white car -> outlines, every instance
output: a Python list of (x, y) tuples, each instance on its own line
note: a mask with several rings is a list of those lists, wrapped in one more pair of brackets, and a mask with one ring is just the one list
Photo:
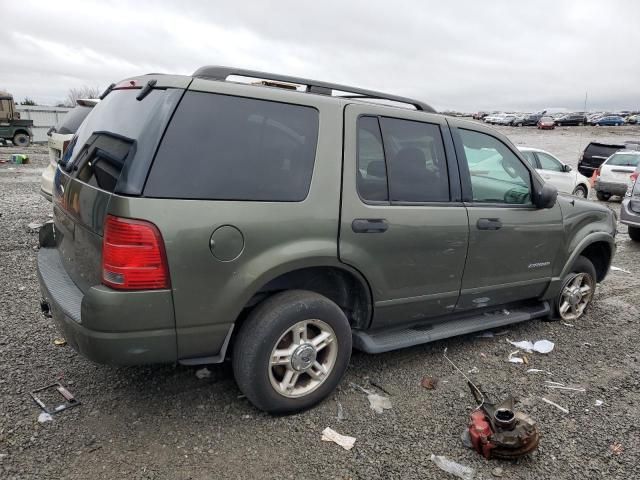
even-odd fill
[(560, 193), (571, 194), (583, 198), (588, 198), (590, 189), (590, 184), (589, 179), (562, 162), (550, 153), (540, 149), (525, 147), (517, 147), (521, 152), (530, 164), (535, 168), (545, 181), (556, 187)]
[(621, 150), (613, 154), (605, 160), (601, 166), (597, 169), (596, 173), (595, 188), (598, 200), (607, 201), (613, 195), (624, 196), (627, 192), (630, 177), (634, 172), (640, 163), (640, 151)]
[(41, 193), (47, 200), (52, 201), (53, 182), (57, 165), (62, 156), (67, 145), (81, 124), (92, 109), (100, 100), (94, 99), (79, 99), (76, 106), (63, 117), (59, 124), (54, 127), (48, 132), (49, 164), (43, 172), (41, 179)]

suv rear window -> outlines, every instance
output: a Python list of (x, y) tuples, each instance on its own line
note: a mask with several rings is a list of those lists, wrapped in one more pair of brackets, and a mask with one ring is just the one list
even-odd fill
[(144, 190), (145, 196), (163, 198), (268, 201), (302, 201), (308, 195), (315, 158), (319, 120), (318, 111), (311, 107), (240, 97), (192, 91), (186, 93), (168, 127), (155, 159)]
[(82, 105), (78, 105), (66, 113), (60, 122), (55, 128), (54, 132), (61, 134), (75, 134), (79, 127), (87, 116), (92, 111), (92, 107)]

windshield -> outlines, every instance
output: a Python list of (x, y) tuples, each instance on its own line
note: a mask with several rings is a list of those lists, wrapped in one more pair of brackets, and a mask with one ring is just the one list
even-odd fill
[(635, 154), (614, 154), (607, 160), (606, 164), (610, 166), (631, 166), (636, 167), (640, 162), (640, 153)]

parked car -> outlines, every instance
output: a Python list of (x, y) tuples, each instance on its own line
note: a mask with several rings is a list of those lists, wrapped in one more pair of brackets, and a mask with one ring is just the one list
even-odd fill
[(590, 142), (584, 150), (578, 164), (578, 171), (584, 176), (591, 177), (596, 169), (608, 158), (614, 153), (625, 148), (625, 144), (607, 144), (599, 142)]
[(516, 114), (510, 124), (511, 126), (520, 127), (524, 125), (525, 120), (526, 116), (521, 114)]
[(586, 124), (587, 120), (586, 116), (583, 114), (568, 114), (562, 116), (555, 120), (557, 126), (581, 126)]
[[(550, 315), (575, 324), (589, 306), (597, 284), (606, 277), (615, 249), (616, 220), (611, 209), (593, 202), (557, 195), (505, 136), (478, 123), (440, 115), (423, 102), (352, 87), (268, 73), (221, 67), (201, 67), (191, 76), (149, 74), (113, 85), (79, 128), (56, 169), (53, 222), (41, 229), (37, 264), (45, 314), (50, 315), (71, 347), (96, 362), (123, 364), (175, 362), (191, 365), (223, 362), (229, 355), (238, 387), (255, 406), (268, 412), (290, 412), (308, 408), (330, 395), (345, 373), (353, 348), (374, 354)], [(305, 91), (225, 81), (230, 76), (299, 84)], [(386, 99), (411, 108), (382, 105), (366, 98)], [(332, 97), (336, 89), (360, 98)]]
[(496, 125), (512, 125), (514, 120), (516, 119), (516, 115), (511, 114), (507, 114), (497, 118), (496, 119), (493, 123)]
[(640, 152), (622, 150), (613, 154), (608, 158), (604, 162), (597, 170), (595, 184), (594, 186), (598, 200), (607, 201), (613, 195), (624, 196), (627, 190), (629, 177), (640, 163)]
[(619, 126), (624, 125), (625, 121), (622, 117), (614, 115), (606, 115), (593, 120), (592, 123), (597, 126)]
[(538, 120), (537, 124), (537, 128), (540, 129), (554, 129), (555, 127), (555, 122), (553, 118), (554, 117), (547, 116), (543, 116)]
[(628, 226), (628, 233), (631, 239), (637, 242), (640, 242), (640, 182), (638, 182), (638, 178), (640, 175), (640, 166), (638, 166), (630, 176), (630, 184), (621, 206), (620, 215), (620, 222)]
[(536, 113), (535, 114), (531, 114), (524, 117), (523, 124), (525, 126), (537, 126), (538, 122), (543, 115), (544, 114)]
[(472, 116), (473, 119), (477, 120), (481, 120), (485, 118), (488, 114), (489, 113), (485, 112), (479, 111), (481, 112), (474, 113)]
[(52, 201), (52, 190), (54, 177), (57, 165), (61, 158), (66, 147), (81, 124), (92, 109), (100, 101), (95, 99), (79, 99), (76, 106), (65, 115), (59, 124), (49, 130), (48, 137), (49, 163), (43, 172), (41, 178), (41, 193), (47, 200)]
[(550, 183), (562, 193), (571, 194), (583, 198), (588, 198), (589, 192), (589, 179), (558, 159), (550, 153), (540, 149), (525, 147), (517, 147), (527, 160), (540, 174), (545, 181)]

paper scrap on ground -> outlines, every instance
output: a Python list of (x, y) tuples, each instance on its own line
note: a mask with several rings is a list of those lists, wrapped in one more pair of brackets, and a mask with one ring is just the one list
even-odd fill
[(370, 403), (370, 408), (380, 415), (386, 409), (391, 409), (392, 405), (390, 399), (386, 397), (373, 393), (366, 395)]
[(631, 274), (631, 272), (627, 270), (615, 266), (611, 266), (610, 269), (612, 271), (619, 271), (624, 273)]
[(476, 472), (475, 469), (462, 465), (456, 462), (451, 460), (444, 456), (437, 456), (432, 453), (430, 459), (442, 470), (464, 480), (472, 480), (475, 476)]
[(554, 406), (560, 410), (564, 413), (568, 414), (569, 412), (569, 410), (561, 406), (554, 402), (543, 397), (541, 397), (543, 401), (553, 406)]
[(533, 343), (530, 341), (524, 341), (514, 342), (507, 339), (508, 342), (517, 348), (523, 350), (528, 353), (536, 352), (545, 354), (551, 352), (554, 348), (554, 343), (550, 341), (546, 340), (540, 340)]
[(52, 417), (49, 413), (43, 412), (39, 414), (38, 418), (38, 422), (41, 423), (43, 423), (54, 420), (53, 419)]
[(204, 367), (205, 368), (198, 369), (195, 373), (196, 377), (199, 379), (209, 378), (211, 376), (211, 372), (208, 368)]
[(513, 356), (519, 353), (519, 349), (515, 351), (510, 353), (508, 359), (508, 361), (512, 363), (516, 363), (520, 364), (524, 363), (524, 360), (522, 358)]
[(322, 431), (322, 435), (321, 439), (324, 441), (333, 442), (339, 445), (346, 450), (351, 450), (355, 444), (356, 438), (340, 434), (328, 427)]
[(601, 400), (596, 400), (594, 405), (597, 406), (602, 406), (604, 402)]

